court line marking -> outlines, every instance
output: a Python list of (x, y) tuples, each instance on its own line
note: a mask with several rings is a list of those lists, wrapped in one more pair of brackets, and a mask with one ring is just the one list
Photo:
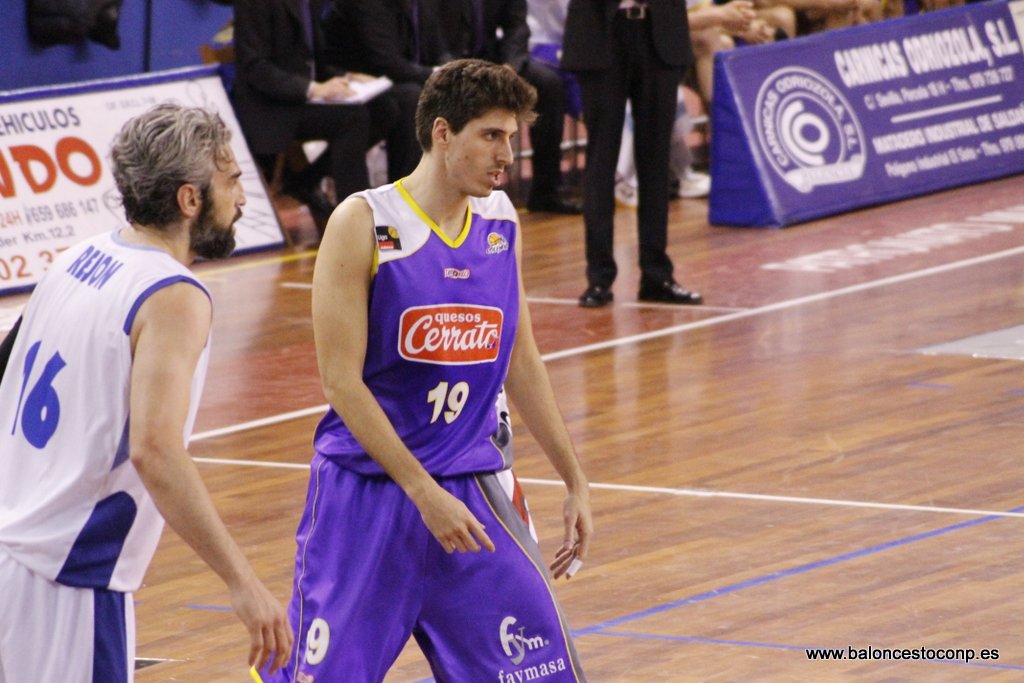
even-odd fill
[(211, 275), (220, 275), (225, 273), (251, 269), (264, 266), (286, 263), (316, 257), (317, 251), (313, 249), (308, 249), (301, 252), (266, 258), (251, 262), (245, 263), (239, 263), (211, 268), (199, 268), (195, 271), (201, 280), (204, 276)]
[[(625, 301), (615, 304), (620, 307), (635, 308), (649, 308), (682, 311), (705, 312), (729, 312), (747, 310), (746, 308), (736, 307), (696, 306), (682, 307), (678, 305), (652, 302), (630, 301)], [(573, 298), (533, 297), (527, 296), (527, 302), (531, 304), (545, 304), (579, 306), (578, 300)], [(287, 281), (280, 283), (280, 287), (290, 289), (312, 290), (312, 283)]]
[(325, 414), (329, 407), (328, 403), (320, 405), (245, 422), (230, 426), (196, 433), (192, 435), (191, 441), (199, 441), (242, 432), (305, 417)]
[[(728, 312), (749, 310), (743, 307), (711, 306), (705, 305), (693, 306), (664, 303), (640, 301), (627, 301), (617, 301), (613, 305), (617, 307), (673, 310), (681, 312)], [(577, 298), (535, 297), (527, 296), (528, 303), (580, 306)]]
[[(619, 338), (544, 354), (540, 357), (545, 362), (552, 361), (618, 347), (752, 317), (859, 292), (984, 263), (995, 260), (1024, 254), (1024, 246), (930, 268), (797, 298), (751, 309), (746, 309), (719, 316)], [(201, 440), (267, 426), (327, 411), (329, 405), (320, 405), (195, 434), (192, 440)]]
[[(590, 489), (670, 495), (680, 497), (715, 498), (840, 507), (851, 507), (880, 510), (953, 514), (977, 517), (1008, 518), (1024, 518), (1024, 512), (1006, 512), (965, 508), (830, 499), (694, 489), (599, 483), (591, 482)], [(309, 470), (309, 464), (198, 457), (193, 457), (196, 463), (299, 470)], [(520, 483), (542, 486), (565, 486), (563, 481), (520, 477)]]
[[(806, 563), (714, 589), (611, 619), (586, 627), (572, 630), (574, 637), (597, 635), (625, 635), (610, 629), (682, 607), (738, 592), (742, 590), (849, 561), (877, 554), (889, 550), (997, 520), (998, 515), (990, 515), (978, 519), (970, 520), (871, 546), (817, 561)], [(1017, 665), (986, 663), (986, 665), (1001, 668), (1024, 669)], [(1024, 507), (1017, 507), (998, 516), (1021, 513)], [(933, 660), (942, 663), (969, 664), (954, 660)], [(792, 646), (778, 646), (787, 649), (796, 649)], [(711, 639), (700, 639), (706, 642), (716, 642)], [(763, 646), (754, 642), (747, 645)], [(851, 660), (832, 660), (837, 661), (855, 661)], [(422, 681), (434, 680), (429, 678)]]
[(916, 534), (821, 560), (806, 563), (760, 576), (726, 585), (722, 587), (611, 619), (573, 632), (584, 636), (691, 604), (702, 602), (746, 589), (844, 562), (880, 553), (884, 551), (929, 539), (996, 520), (1000, 516), (1024, 511), (1024, 507), (1019, 507), (998, 515), (991, 515)]
[(739, 320), (844, 296), (972, 266), (1013, 256), (1024, 254), (1024, 246), (1006, 250), (898, 275), (796, 298), (698, 321), (683, 324), (564, 350), (542, 355), (545, 362), (618, 347)]

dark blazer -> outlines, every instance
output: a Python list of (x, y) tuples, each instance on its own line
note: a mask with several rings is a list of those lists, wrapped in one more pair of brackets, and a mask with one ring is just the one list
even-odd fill
[(335, 66), (347, 70), (386, 76), (396, 83), (409, 82), (424, 83), (432, 72), (432, 67), (448, 61), (450, 57), (442, 42), (438, 19), (440, 12), (437, 0), (417, 0), (417, 23), (414, 25), (412, 0), (332, 0), (324, 16), (323, 26), (327, 45), (327, 59)]
[[(237, 73), (233, 97), (236, 112), (252, 151), (258, 154), (274, 154), (285, 149), (294, 136), (297, 124), (296, 107), (305, 104), (307, 91), (311, 81), (310, 64), (316, 64), (316, 78), (321, 81), (337, 74), (322, 57), (315, 59), (313, 50), (308, 45), (299, 11), (299, 0), (234, 0), (234, 37)], [(323, 36), (319, 22), (314, 20), (314, 43), (317, 53), (322, 52)], [(321, 10), (321, 0), (310, 0), (315, 17)]]
[[(452, 0), (442, 15), (444, 38), (454, 56), (461, 57), (475, 57), (501, 64), (509, 64), (518, 72), (522, 72), (529, 58), (529, 40), (530, 34), (527, 22), (527, 0)], [(475, 50), (476, 34), (474, 3), (479, 2), (483, 13), (483, 45), (479, 51)], [(503, 35), (499, 38), (498, 33), (499, 28)]]
[[(570, 71), (587, 71), (608, 69), (612, 66), (613, 21), (620, 0), (569, 0), (562, 50), (562, 67)], [(669, 67), (685, 67), (695, 62), (690, 41), (685, 0), (647, 0), (656, 56)]]

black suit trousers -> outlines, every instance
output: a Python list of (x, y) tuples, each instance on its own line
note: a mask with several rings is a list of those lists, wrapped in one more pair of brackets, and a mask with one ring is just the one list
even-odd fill
[(565, 109), (564, 88), (561, 76), (553, 69), (530, 58), (525, 64), (520, 75), (537, 90), (538, 96), (536, 108), (538, 116), (529, 131), (532, 150), (532, 165), (533, 173), (531, 195), (538, 198), (555, 194), (561, 182), (561, 146), (563, 135)]
[(614, 64), (608, 69), (575, 72), (581, 89), (588, 140), (583, 192), (587, 276), (589, 284), (610, 287), (617, 274), (613, 245), (614, 197), (615, 173), (622, 136), (626, 101), (630, 101), (634, 123), (634, 146), (639, 192), (637, 216), (641, 278), (662, 282), (672, 278), (673, 266), (666, 250), (669, 192), (668, 168), (672, 126), (675, 118), (677, 90), (681, 74), (680, 68), (667, 66), (655, 53), (651, 35), (651, 18), (632, 20), (617, 12), (614, 22)]
[(336, 192), (339, 202), (351, 194), (367, 188), (369, 184), (366, 156), (371, 137), (371, 113), (365, 105), (303, 104), (295, 107), (296, 124), (294, 139), (301, 141), (324, 140), (328, 141), (329, 171), (334, 180)]

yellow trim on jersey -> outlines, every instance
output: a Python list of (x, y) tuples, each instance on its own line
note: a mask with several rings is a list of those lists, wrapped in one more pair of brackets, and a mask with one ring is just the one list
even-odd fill
[(452, 248), (457, 248), (467, 239), (471, 222), (472, 211), (467, 205), (466, 219), (463, 227), (459, 235), (453, 240), (448, 237), (444, 232), (422, 209), (411, 196), (401, 182), (405, 179), (400, 179), (393, 184), (406, 202), (413, 210), (431, 229), (436, 235)]
[(255, 668), (256, 667), (250, 667), (249, 674), (252, 680), (256, 683), (264, 683), (261, 677)]
[(380, 263), (380, 249), (376, 235), (376, 228), (374, 228), (374, 248), (372, 256), (370, 275), (370, 281), (374, 280), (378, 272)]

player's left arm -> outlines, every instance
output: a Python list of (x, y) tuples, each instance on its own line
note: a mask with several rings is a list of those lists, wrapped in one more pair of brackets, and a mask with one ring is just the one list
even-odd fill
[[(549, 378), (535, 341), (520, 268), (519, 289), (519, 313), (518, 326), (505, 387), (521, 418), (534, 436), (567, 487), (567, 493), (563, 506), (564, 538), (551, 569), (554, 579), (566, 573), (574, 559), (583, 560), (587, 555), (593, 531), (588, 482), (557, 404)], [(517, 269), (521, 263), (521, 229), (517, 226), (516, 253)]]

